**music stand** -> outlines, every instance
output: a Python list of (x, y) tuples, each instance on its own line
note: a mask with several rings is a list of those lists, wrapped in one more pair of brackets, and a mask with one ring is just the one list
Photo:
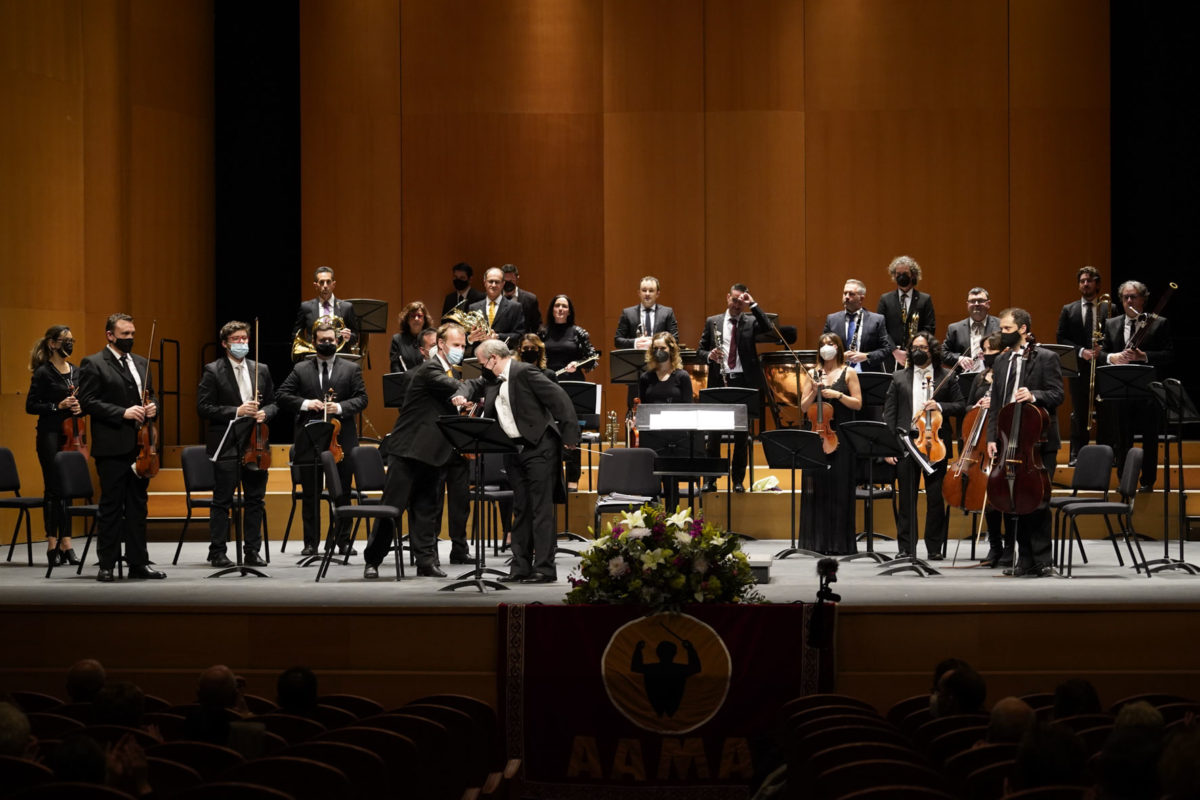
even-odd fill
[(1078, 349), (1072, 345), (1042, 343), (1038, 342), (1038, 347), (1055, 353), (1059, 358), (1062, 377), (1067, 378), (1077, 378), (1080, 374), (1080, 367)]
[[(892, 560), (880, 575), (892, 575), (907, 571), (911, 571), (922, 578), (942, 574), (926, 562), (915, 555), (917, 534), (917, 502), (916, 481), (913, 482), (914, 491), (909, 506), (909, 522), (914, 544), (913, 552), (907, 556)], [(896, 430), (896, 438), (906, 456), (914, 461), (927, 477), (937, 470), (917, 448), (914, 438), (915, 431)]]
[[(600, 413), (600, 399), (599, 384), (584, 381), (561, 381), (557, 384), (565, 391), (571, 401), (577, 416), (591, 415), (595, 416)], [(564, 520), (563, 529), (556, 534), (556, 538), (570, 541), (587, 542), (586, 538), (570, 531), (569, 508), (570, 491), (564, 483)], [(556, 551), (578, 556), (579, 552), (557, 547)], [(591, 468), (591, 453), (589, 449), (589, 473)]]
[(841, 423), (838, 427), (839, 434), (844, 435), (846, 441), (854, 452), (856, 459), (868, 461), (868, 496), (865, 513), (867, 551), (840, 557), (840, 561), (852, 561), (865, 558), (880, 564), (891, 560), (888, 556), (874, 551), (873, 546), (874, 535), (873, 508), (875, 486), (874, 481), (874, 459), (892, 457), (899, 458), (904, 454), (904, 450), (885, 422), (870, 420), (858, 420)]
[(388, 301), (360, 298), (347, 300), (353, 305), (359, 336), (359, 350), (364, 355), (366, 367), (370, 367), (370, 362), (368, 346), (369, 334), (374, 333), (386, 333), (388, 323)]
[(859, 382), (863, 400), (863, 409), (874, 408), (882, 409), (886, 402), (886, 397), (890, 386), (893, 380), (893, 374), (887, 373), (862, 371), (864, 372), (858, 373)]
[[(1143, 562), (1149, 572), (1157, 572), (1177, 569), (1193, 575), (1200, 574), (1200, 569), (1186, 561), (1184, 555), (1184, 543), (1187, 526), (1185, 474), (1182, 445), (1185, 425), (1200, 423), (1200, 415), (1180, 382), (1174, 378), (1152, 383), (1151, 387), (1165, 414), (1162, 438), (1164, 446), (1164, 519), (1163, 532), (1164, 558)], [(1178, 513), (1179, 556), (1176, 560), (1170, 556), (1169, 514), (1169, 498), (1172, 493), (1170, 452), (1172, 439), (1176, 442), (1178, 461)], [(1174, 436), (1169, 432), (1172, 423), (1177, 427)]]
[(383, 404), (385, 408), (400, 408), (403, 404), (408, 382), (410, 378), (409, 371), (401, 371), (384, 374), (382, 380)]
[[(312, 501), (316, 518), (313, 523), (319, 523), (320, 507), (320, 496), (322, 489), (322, 466), (319, 454), (329, 449), (333, 436), (333, 424), (322, 420), (312, 420), (301, 429), (301, 434), (294, 443), (293, 464), (302, 468), (307, 467), (311, 468), (313, 498), (305, 497), (304, 502)], [(298, 566), (309, 566), (322, 560), (324, 555), (305, 556), (298, 562)], [(336, 536), (332, 518), (326, 540), (326, 549), (333, 548)]]
[[(723, 441), (728, 434), (732, 444), (739, 435), (746, 436), (747, 460), (750, 482), (753, 486), (753, 437), (750, 431), (750, 419), (757, 418), (760, 410), (759, 393), (757, 389), (742, 387), (715, 387), (701, 390), (699, 400), (700, 404), (715, 404), (739, 406), (745, 407), (745, 417), (741, 425), (729, 430), (711, 431), (709, 435), (719, 435)], [(731, 512), (732, 504), (732, 478), (734, 446), (730, 445), (728, 459), (728, 478), (731, 485), (727, 495), (727, 532), (745, 539), (755, 538), (744, 534), (737, 533), (732, 530)]]
[(245, 508), (242, 487), (242, 458), (249, 435), (253, 428), (255, 421), (254, 417), (245, 416), (230, 420), (216, 452), (210, 459), (215, 464), (219, 462), (232, 463), (234, 467), (234, 495), (232, 499), (230, 511), (235, 534), (236, 565), (224, 568), (206, 577), (217, 578), (228, 574), (253, 575), (257, 577), (270, 577), (255, 568), (242, 565), (243, 529)]
[(776, 554), (774, 558), (785, 559), (794, 553), (819, 558), (825, 557), (820, 553), (798, 547), (798, 526), (796, 512), (796, 471), (810, 469), (829, 469), (830, 465), (823, 451), (821, 436), (817, 432), (792, 429), (777, 429), (762, 433), (760, 439), (768, 466), (773, 469), (790, 469), (791, 480), (790, 546)]
[[(454, 415), (447, 415), (438, 417), (437, 424), (443, 435), (460, 454), (474, 454), (479, 476), (483, 475), (483, 459), (485, 455), (512, 454), (517, 453), (517, 448), (495, 419), (478, 417), (465, 417)], [(475, 552), (475, 567), (461, 576), (455, 583), (442, 587), (438, 591), (453, 591), (465, 587), (474, 587), (481, 593), (486, 593), (487, 589), (508, 590), (507, 586), (497, 581), (484, 579), (484, 573), (504, 575), (502, 571), (486, 567), (486, 558), (484, 553), (482, 519), (484, 503), (484, 489), (482, 480), (477, 480), (473, 491), (472, 536)]]
[(471, 357), (463, 360), (459, 366), (461, 375), (459, 379), (463, 381), (479, 378), (482, 374), (482, 369), (477, 358)]
[[(697, 456), (696, 434), (708, 430), (725, 430), (731, 427), (746, 426), (745, 407), (733, 406), (717, 414), (723, 419), (712, 419), (696, 404), (684, 403), (680, 404), (639, 404), (637, 412), (637, 427), (652, 443), (655, 435), (661, 435), (671, 448), (678, 451), (686, 434), (687, 442), (686, 455), (659, 456), (655, 458), (653, 474), (658, 477), (687, 480), (689, 505), (694, 515), (696, 499), (695, 485), (698, 479), (727, 475), (728, 463), (723, 457)], [(729, 509), (727, 503), (727, 527), (729, 518)]]

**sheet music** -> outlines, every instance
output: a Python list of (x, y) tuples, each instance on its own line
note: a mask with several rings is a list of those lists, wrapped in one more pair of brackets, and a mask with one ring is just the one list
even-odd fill
[(736, 420), (733, 408), (725, 406), (712, 406), (706, 407), (702, 405), (697, 411), (697, 430), (732, 430), (736, 428)]

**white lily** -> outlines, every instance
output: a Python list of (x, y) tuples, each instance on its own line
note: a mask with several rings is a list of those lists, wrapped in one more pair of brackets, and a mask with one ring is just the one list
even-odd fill
[(630, 511), (625, 512), (623, 516), (622, 522), (628, 529), (645, 527), (645, 515), (643, 511), (639, 510), (630, 512)]
[(692, 521), (690, 508), (685, 508), (668, 517), (666, 522), (669, 526), (673, 526), (681, 529), (690, 525)]

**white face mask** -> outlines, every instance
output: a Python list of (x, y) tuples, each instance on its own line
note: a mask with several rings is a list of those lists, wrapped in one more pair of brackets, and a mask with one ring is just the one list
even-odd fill
[(828, 344), (821, 346), (819, 353), (821, 358), (826, 361), (834, 359), (837, 353), (837, 348), (833, 345)]

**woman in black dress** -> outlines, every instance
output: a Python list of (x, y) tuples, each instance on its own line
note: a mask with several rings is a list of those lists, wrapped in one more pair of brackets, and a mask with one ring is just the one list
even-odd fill
[[(683, 369), (679, 345), (674, 336), (666, 331), (654, 336), (646, 352), (646, 369), (639, 379), (638, 397), (641, 403), (660, 404), (693, 403), (693, 388), (690, 375)], [(678, 434), (646, 432), (642, 437), (641, 446), (653, 448), (660, 456), (668, 455), (685, 456), (690, 454), (691, 441), (687, 432)], [(663, 479), (664, 506), (673, 513), (678, 504), (678, 481)]]
[[(989, 551), (986, 557), (981, 560), (981, 564), (988, 567), (1011, 567), (1013, 563), (1016, 517), (1010, 515), (1006, 515), (988, 505), (985, 510), (984, 516), (988, 531)], [(971, 392), (967, 399), (967, 408), (990, 408), (990, 395), (993, 379), (992, 366), (1001, 349), (1000, 339), (1001, 335), (997, 332), (985, 338), (981, 345), (982, 358), (986, 369), (973, 383)], [(999, 408), (988, 413), (999, 413)], [(969, 433), (963, 430), (963, 438)], [(986, 439), (986, 428), (983, 435)]]
[[(575, 312), (572, 300), (564, 293), (553, 297), (547, 310), (547, 324), (540, 328), (537, 334), (544, 344), (546, 357), (545, 366), (554, 373), (563, 372), (554, 377), (554, 381), (587, 381), (586, 373), (596, 366), (596, 362), (580, 363), (598, 354), (591, 343), (588, 332), (575, 324)], [(581, 472), (581, 452), (576, 448), (567, 452), (565, 459), (568, 489), (576, 490)]]
[(66, 361), (73, 351), (74, 338), (68, 326), (56, 325), (50, 327), (32, 351), (30, 366), (32, 374), (26, 405), (27, 413), (37, 415), (36, 450), (43, 475), (44, 487), (44, 521), (49, 561), (51, 565), (80, 563), (71, 547), (70, 522), (65, 516), (59, 492), (59, 485), (53, 459), (67, 442), (62, 430), (64, 421), (73, 415), (81, 415), (81, 407), (75, 395), (78, 368)]
[(415, 301), (410, 303), (400, 312), (399, 319), (400, 332), (393, 336), (389, 353), (390, 372), (403, 372), (419, 365), (425, 360), (420, 350), (420, 336), (422, 331), (433, 327), (427, 310), (423, 302)]
[[(855, 530), (855, 457), (849, 445), (838, 430), (839, 446), (827, 457), (830, 467), (827, 471), (805, 470), (802, 479), (802, 501), (799, 531), (799, 544), (801, 548), (829, 555), (842, 555), (856, 553)], [(820, 397), (833, 406), (833, 425), (836, 431), (841, 423), (853, 420), (862, 406), (862, 395), (856, 371), (845, 366), (843, 342), (837, 334), (827, 333), (818, 339)]]

